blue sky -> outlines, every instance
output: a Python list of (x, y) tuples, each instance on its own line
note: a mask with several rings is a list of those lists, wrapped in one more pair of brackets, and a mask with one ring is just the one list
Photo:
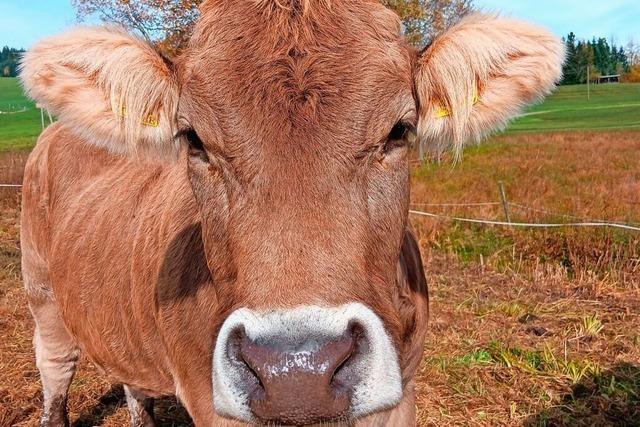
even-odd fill
[[(618, 44), (626, 44), (631, 37), (640, 42), (640, 0), (476, 0), (476, 4), (484, 10), (501, 12), (508, 15), (533, 21), (548, 27), (559, 35), (563, 35), (573, 30), (579, 38), (590, 38), (594, 36), (613, 37)], [(0, 0), (0, 46), (7, 45), (14, 47), (28, 47), (40, 38), (61, 31), (75, 22), (75, 15), (69, 0)]]
[(69, 0), (0, 0), (0, 46), (6, 45), (17, 48), (30, 46), (39, 39), (45, 36), (57, 33), (74, 24), (75, 20), (75, 13)]
[(559, 35), (565, 35), (572, 30), (578, 38), (604, 37), (611, 40), (613, 38), (616, 43), (624, 45), (632, 38), (636, 41), (640, 41), (640, 0), (475, 0), (476, 5), (485, 10), (492, 11), (498, 11), (506, 15), (530, 20), (546, 26)]

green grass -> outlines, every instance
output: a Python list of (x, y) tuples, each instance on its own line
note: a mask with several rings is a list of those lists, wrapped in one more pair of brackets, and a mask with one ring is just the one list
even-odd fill
[(0, 119), (0, 151), (16, 149), (27, 149), (33, 146), (37, 138), (41, 131), (41, 119), (40, 112), (32, 101), (26, 98), (16, 78), (0, 78)]
[[(490, 257), (500, 255), (499, 252), (506, 252), (502, 255), (509, 258), (511, 253), (505, 249), (512, 247), (513, 243), (512, 239), (507, 235), (501, 234), (496, 229), (472, 225), (473, 226), (455, 224), (450, 227), (449, 232), (438, 241), (439, 248), (448, 253), (455, 254), (459, 260), (465, 263), (477, 262), (481, 255), (485, 260)], [(501, 264), (501, 262), (496, 262), (496, 264)]]
[(588, 130), (601, 129), (640, 128), (640, 84), (612, 84), (608, 85), (591, 85), (591, 98), (587, 99), (587, 85), (562, 86), (542, 103), (528, 109), (524, 116), (517, 120), (508, 128), (508, 132), (521, 132), (567, 130)]
[[(551, 348), (544, 344), (537, 348), (523, 348), (505, 343), (499, 340), (492, 340), (488, 345), (474, 349), (461, 356), (439, 356), (426, 359), (430, 366), (435, 366), (444, 371), (451, 371), (473, 367), (497, 367), (510, 370), (519, 370), (527, 373), (549, 377), (564, 378), (572, 384), (576, 384), (588, 377), (600, 379), (602, 375), (602, 367), (596, 362), (586, 359), (567, 359), (562, 355), (554, 353)], [(621, 391), (625, 385), (635, 393), (635, 388), (621, 382), (617, 387), (609, 380), (608, 393), (612, 394)]]

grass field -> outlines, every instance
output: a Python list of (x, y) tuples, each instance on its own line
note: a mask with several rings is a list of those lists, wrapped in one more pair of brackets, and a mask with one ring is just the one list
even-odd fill
[(523, 116), (510, 126), (509, 132), (564, 130), (582, 130), (628, 128), (640, 128), (640, 84), (615, 84), (613, 85), (591, 85), (591, 96), (588, 100), (586, 85), (565, 86), (560, 88), (542, 103), (531, 108)]
[[(640, 233), (607, 229), (516, 229), (462, 224), (451, 221), (411, 217), (418, 232), (431, 294), (431, 320), (424, 357), (416, 381), (419, 426), (640, 426)], [(597, 86), (590, 104), (581, 98), (584, 86), (561, 88), (555, 95), (520, 119), (505, 133), (492, 138), (483, 145), (466, 149), (462, 163), (425, 164), (412, 170), (412, 208), (448, 216), (504, 220), (502, 206), (432, 206), (438, 204), (500, 201), (498, 181), (504, 182), (512, 221), (559, 222), (593, 219), (640, 224), (640, 144), (638, 96), (640, 85)], [(41, 393), (31, 345), (32, 325), (20, 279), (19, 223), (19, 191), (0, 188), (0, 425), (36, 426), (40, 413)], [(125, 426), (128, 422), (122, 390), (97, 373), (90, 362), (84, 359), (72, 385), (69, 406), (74, 426)], [(31, 146), (40, 128), (39, 113), (16, 120), (0, 114), (0, 169), (0, 182), (19, 182), (27, 152), (14, 148)], [(189, 419), (173, 399), (161, 401), (157, 413), (161, 425), (188, 425)], [(0, 110), (25, 102), (12, 81), (7, 92), (0, 92)], [(556, 127), (581, 130), (555, 132)]]
[(25, 97), (19, 84), (16, 78), (0, 78), (0, 151), (15, 149), (27, 149), (33, 146), (37, 137), (42, 130), (40, 110), (36, 108), (33, 102)]

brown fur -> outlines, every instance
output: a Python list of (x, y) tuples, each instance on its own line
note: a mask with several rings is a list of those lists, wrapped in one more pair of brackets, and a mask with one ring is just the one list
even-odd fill
[[(25, 283), (32, 307), (45, 306), (59, 314), (69, 339), (115, 380), (152, 397), (176, 393), (198, 425), (235, 425), (216, 416), (212, 403), (211, 358), (217, 331), (228, 314), (236, 308), (264, 309), (312, 304), (329, 306), (361, 301), (381, 318), (399, 353), (405, 394), (397, 408), (360, 420), (361, 425), (406, 425), (414, 422), (413, 376), (420, 360), (427, 322), (427, 292), (418, 246), (407, 225), (409, 192), (408, 147), (386, 148), (391, 129), (401, 120), (413, 124), (431, 106), (427, 87), (434, 77), (419, 77), (415, 87), (414, 72), (431, 73), (428, 55), (439, 56), (433, 49), (420, 58), (402, 42), (398, 18), (373, 1), (208, 1), (186, 53), (170, 67), (138, 40), (111, 29), (90, 29), (46, 41), (29, 54), (21, 76), (30, 93), (62, 118), (42, 135), (26, 167), (23, 206), (22, 242)], [(176, 129), (195, 129), (205, 150), (173, 143), (168, 135)], [(530, 92), (516, 91), (498, 105), (511, 115), (511, 104), (529, 101)], [(143, 153), (148, 151), (176, 156), (175, 162), (159, 163), (154, 156), (124, 156), (118, 153)], [(151, 112), (161, 118), (160, 128), (147, 129), (139, 123)], [(33, 313), (45, 330), (58, 330), (60, 321)], [(73, 53), (73, 41), (83, 37), (92, 50)], [(123, 52), (132, 62), (111, 61), (110, 52)], [(123, 119), (117, 112), (123, 102), (132, 113)], [(70, 96), (91, 104), (82, 112)], [(418, 115), (414, 93), (418, 93), (421, 109)], [(57, 48), (65, 54), (56, 60)], [(543, 84), (536, 93), (548, 90)]]

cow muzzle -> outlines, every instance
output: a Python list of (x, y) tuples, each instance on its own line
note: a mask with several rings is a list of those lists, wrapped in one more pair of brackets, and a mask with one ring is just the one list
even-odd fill
[(277, 310), (260, 313), (243, 308), (232, 313), (223, 324), (217, 340), (213, 363), (213, 383), (215, 408), (220, 415), (252, 423), (298, 425), (351, 420), (379, 411), (394, 407), (402, 397), (401, 375), (396, 351), (379, 317), (361, 304), (356, 303), (337, 307), (304, 306), (289, 310)]

